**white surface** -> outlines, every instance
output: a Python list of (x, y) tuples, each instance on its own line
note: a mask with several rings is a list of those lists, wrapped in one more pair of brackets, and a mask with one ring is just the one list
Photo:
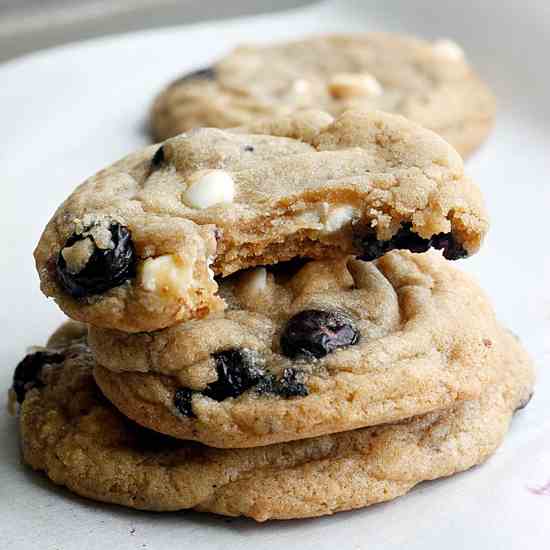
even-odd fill
[(0, 388), (8, 388), (12, 370), (27, 346), (43, 342), (63, 315), (40, 294), (31, 255), (41, 230), (55, 208), (77, 182), (148, 140), (143, 132), (144, 114), (156, 90), (183, 71), (204, 65), (237, 42), (280, 38), (323, 30), (403, 30), (433, 38), (450, 37), (462, 44), (470, 58), (495, 89), (501, 103), (498, 124), (488, 144), (469, 163), (468, 170), (484, 189), (493, 219), (492, 230), (481, 253), (459, 265), (476, 274), (494, 300), (499, 315), (523, 340), (538, 361), (539, 385), (531, 405), (515, 419), (509, 438), (487, 465), (449, 479), (422, 485), (407, 496), (387, 504), (317, 520), (277, 522), (259, 525), (247, 520), (229, 520), (194, 513), (150, 514), (102, 505), (73, 496), (20, 465), (15, 420), (2, 413), (0, 420), (0, 548), (8, 549), (72, 550), (210, 548), (253, 549), (298, 547), (304, 550), (398, 548), (548, 549), (550, 542), (550, 496), (536, 495), (528, 489), (550, 482), (550, 378), (548, 373), (550, 314), (550, 302), (544, 283), (549, 274), (550, 107), (549, 96), (550, 8), (548, 2), (511, 2), (463, 0), (459, 2), (348, 2), (332, 3), (289, 14), (135, 34), (52, 50), (0, 67), (1, 196), (0, 245), (2, 266), (1, 351)]

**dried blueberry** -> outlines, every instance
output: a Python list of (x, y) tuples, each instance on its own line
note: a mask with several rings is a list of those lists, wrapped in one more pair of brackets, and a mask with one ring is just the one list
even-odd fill
[(175, 391), (173, 403), (174, 401), (174, 405), (181, 414), (188, 417), (193, 417), (195, 416), (192, 409), (192, 397), (193, 393), (191, 389), (185, 388), (180, 388)]
[(465, 258), (469, 255), (461, 243), (457, 242), (455, 236), (451, 233), (440, 233), (432, 237), (432, 246), (443, 251), (443, 256), (449, 260), (455, 260)]
[(276, 389), (276, 393), (286, 398), (293, 397), (302, 397), (307, 396), (309, 392), (308, 389), (304, 383), (303, 378), (297, 370), (292, 368), (286, 368), (281, 379), (278, 383)]
[(254, 152), (255, 149), (254, 148), (252, 145), (247, 145), (244, 147), (244, 151), (247, 152)]
[(429, 250), (430, 246), (432, 246), (432, 239), (427, 239), (422, 237), (416, 233), (412, 232), (411, 224), (404, 224), (398, 231), (389, 242), (391, 249), (405, 249), (415, 253), (423, 253)]
[(275, 376), (271, 374), (267, 374), (258, 381), (254, 387), (254, 391), (258, 394), (262, 395), (269, 394), (273, 394), (277, 393), (276, 388), (277, 390), (277, 380)]
[(254, 387), (254, 391), (261, 395), (271, 394), (280, 396), (285, 398), (296, 397), (305, 397), (310, 393), (304, 382), (303, 377), (300, 372), (292, 368), (285, 368), (282, 376), (279, 380), (273, 375), (267, 375), (261, 378)]
[(520, 401), (520, 402), (514, 411), (514, 413), (519, 411), (525, 408), (530, 402), (535, 392), (531, 392), (527, 397)]
[(264, 376), (264, 372), (262, 368), (258, 366), (258, 357), (256, 353), (250, 350), (234, 349), (229, 349), (213, 355), (215, 362), (218, 379), (214, 382), (208, 385), (202, 394), (217, 401), (221, 401), (230, 397), (237, 397), (252, 387)]
[(203, 68), (184, 75), (180, 78), (174, 81), (172, 85), (177, 85), (193, 79), (209, 80), (213, 80), (216, 75), (215, 69), (212, 67), (206, 67), (208, 68)]
[(43, 386), (40, 376), (45, 365), (61, 363), (64, 359), (64, 355), (56, 352), (40, 351), (34, 353), (28, 354), (17, 366), (14, 372), (12, 387), (16, 395), (18, 403), (22, 403), (27, 392), (34, 388)]
[(390, 241), (378, 241), (374, 232), (362, 238), (359, 249), (361, 250), (361, 254), (359, 258), (366, 261), (372, 261), (382, 256), (391, 250), (390, 245)]
[(464, 258), (468, 255), (462, 244), (458, 242), (452, 233), (440, 233), (428, 239), (424, 238), (413, 232), (411, 223), (405, 223), (399, 229), (395, 235), (389, 240), (378, 240), (374, 229), (355, 237), (355, 241), (358, 248), (361, 252), (360, 259), (368, 261), (374, 260), (395, 249), (404, 249), (416, 253), (426, 252), (431, 247), (443, 250), (443, 255), (446, 259), (453, 260)]
[(89, 234), (72, 235), (67, 241), (64, 248), (67, 248), (84, 239), (90, 239), (94, 246), (92, 253), (83, 269), (76, 273), (70, 271), (61, 251), (58, 255), (56, 269), (60, 283), (66, 292), (72, 296), (78, 298), (99, 294), (122, 284), (127, 280), (135, 276), (136, 264), (136, 256), (130, 232), (126, 227), (114, 222), (109, 227), (113, 246), (111, 248), (101, 249), (96, 246), (93, 236)]
[(312, 310), (303, 311), (290, 318), (282, 334), (280, 342), (283, 354), (291, 358), (321, 358), (339, 348), (355, 344), (359, 341), (359, 332), (350, 318), (340, 311)]
[(151, 168), (153, 169), (157, 169), (161, 167), (165, 160), (164, 147), (160, 146), (157, 150), (152, 158), (151, 163)]

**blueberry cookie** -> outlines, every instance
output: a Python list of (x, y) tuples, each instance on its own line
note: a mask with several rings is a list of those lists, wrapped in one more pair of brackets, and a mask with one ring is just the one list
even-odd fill
[(399, 420), (454, 405), (458, 400), (475, 399), (498, 377), (502, 355), (502, 330), (487, 299), (475, 282), (435, 254), (418, 255), (395, 251), (372, 263), (353, 259), (312, 261), (300, 267), (257, 268), (222, 281), (220, 292), (228, 306), (224, 314), (190, 322), (152, 333), (132, 334), (90, 327), (89, 343), (97, 359), (96, 380), (106, 396), (127, 416), (147, 427), (178, 438), (196, 440), (215, 447), (250, 447), (305, 438)]
[(152, 133), (155, 140), (160, 141), (195, 127), (209, 126), (223, 128), (246, 124), (261, 117), (279, 116), (307, 108), (322, 109), (336, 116), (349, 109), (377, 109), (402, 115), (440, 134), (465, 156), (474, 151), (486, 138), (493, 124), (495, 112), (495, 99), (487, 87), (469, 67), (459, 46), (448, 40), (429, 42), (409, 37), (382, 33), (361, 35), (313, 37), (297, 42), (267, 46), (241, 46), (210, 68), (193, 72), (174, 82), (158, 96), (153, 105), (150, 117)]
[(44, 294), (52, 296), (70, 317), (98, 326), (132, 332), (155, 330), (222, 310), (225, 304), (217, 294), (215, 275), (226, 276), (243, 268), (272, 264), (301, 256), (317, 259), (355, 254), (370, 261), (395, 248), (421, 252), (437, 247), (448, 260), (462, 258), (477, 251), (489, 225), (478, 188), (464, 175), (462, 159), (442, 138), (394, 114), (348, 112), (335, 120), (321, 112), (304, 112), (237, 130), (198, 129), (133, 154), (85, 181), (59, 208), (45, 230), (34, 254)]
[(101, 395), (92, 377), (93, 358), (82, 339), (61, 346), (38, 349), (17, 368), (14, 383), (20, 403), (20, 428), (24, 461), (34, 469), (44, 471), (52, 481), (88, 498), (146, 510), (167, 511), (191, 508), (231, 516), (249, 516), (258, 521), (318, 516), (370, 505), (400, 496), (422, 481), (451, 475), (485, 461), (496, 449), (505, 435), (514, 410), (525, 405), (532, 391), (533, 373), (529, 359), (514, 337), (502, 331), (497, 342), (501, 353), (499, 384), (485, 389), (479, 400), (462, 402), (447, 410), (434, 412), (397, 423), (258, 448), (229, 450), (209, 448), (197, 443), (179, 441), (142, 428), (125, 418)]

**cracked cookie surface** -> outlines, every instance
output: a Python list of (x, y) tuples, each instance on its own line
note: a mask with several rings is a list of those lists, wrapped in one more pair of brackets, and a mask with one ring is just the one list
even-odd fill
[(498, 378), (503, 349), (503, 331), (487, 298), (473, 280), (434, 253), (393, 252), (374, 262), (347, 259), (290, 264), (251, 270), (224, 280), (219, 292), (229, 306), (223, 314), (185, 323), (154, 333), (131, 334), (90, 327), (89, 342), (97, 360), (96, 377), (101, 389), (124, 414), (145, 426), (183, 439), (193, 439), (215, 447), (252, 447), (395, 421), (452, 405), (461, 400), (476, 398)]
[(347, 112), (335, 120), (327, 114), (310, 111), (236, 130), (197, 129), (131, 155), (87, 180), (61, 205), (46, 228), (34, 253), (43, 293), (54, 298), (69, 317), (98, 326), (132, 332), (156, 330), (223, 310), (224, 304), (218, 295), (214, 275), (225, 276), (248, 267), (273, 264), (300, 256), (321, 259), (355, 254), (371, 261), (395, 248), (422, 252), (430, 248), (442, 249), (444, 257), (457, 260), (477, 251), (489, 225), (479, 190), (464, 174), (462, 161), (456, 152), (438, 136), (398, 116), (374, 112)]
[(373, 33), (365, 35), (319, 36), (295, 42), (270, 46), (241, 46), (209, 68), (189, 74), (172, 83), (156, 99), (151, 110), (150, 119), (153, 138), (159, 141), (196, 127), (207, 126), (223, 128), (246, 124), (261, 117), (280, 116), (298, 110), (310, 108), (322, 109), (336, 116), (349, 109), (377, 109), (402, 115), (438, 133), (448, 141), (464, 156), (469, 155), (485, 140), (493, 124), (495, 113), (495, 99), (491, 92), (469, 66), (459, 46), (447, 40), (431, 42), (400, 35)]
[(259, 521), (319, 516), (370, 505), (400, 496), (422, 481), (451, 475), (485, 461), (501, 443), (514, 410), (523, 407), (532, 391), (533, 373), (530, 361), (516, 339), (508, 333), (503, 333), (502, 359), (498, 383), (486, 389), (478, 400), (463, 402), (447, 410), (438, 411), (393, 424), (251, 449), (212, 449), (197, 443), (179, 441), (139, 427), (120, 414), (101, 394), (92, 377), (94, 360), (85, 343), (83, 328), (71, 323), (61, 329), (41, 352), (63, 354), (65, 360), (44, 366), (39, 376), (40, 382), (22, 395), (19, 421), (24, 461), (34, 469), (43, 471), (52, 481), (88, 498), (146, 510), (167, 511), (191, 508), (231, 516), (247, 516)]

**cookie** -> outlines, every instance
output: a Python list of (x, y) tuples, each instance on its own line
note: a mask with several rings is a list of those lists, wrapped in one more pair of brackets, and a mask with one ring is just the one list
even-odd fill
[(32, 387), (21, 395), (20, 428), (24, 461), (34, 469), (43, 471), (52, 481), (88, 498), (146, 510), (166, 511), (190, 508), (232, 516), (248, 516), (260, 521), (318, 516), (370, 505), (403, 495), (421, 481), (447, 476), (467, 469), (486, 460), (503, 440), (514, 410), (526, 403), (532, 390), (533, 374), (529, 359), (514, 337), (503, 333), (502, 359), (498, 384), (487, 388), (479, 400), (463, 402), (448, 410), (434, 412), (398, 423), (259, 448), (228, 450), (214, 449), (195, 443), (178, 441), (139, 427), (124, 417), (101, 395), (92, 378), (93, 358), (82, 339), (61, 348), (43, 348), (39, 353), (63, 355), (64, 359), (43, 366)]
[(131, 155), (87, 180), (62, 204), (46, 228), (34, 253), (43, 293), (54, 298), (69, 317), (98, 326), (132, 332), (156, 330), (222, 310), (224, 305), (218, 294), (214, 275), (226, 276), (243, 268), (276, 263), (301, 256), (317, 259), (355, 254), (370, 261), (395, 248), (422, 252), (431, 247), (442, 249), (444, 257), (455, 260), (476, 252), (489, 225), (478, 188), (464, 175), (461, 157), (438, 136), (396, 115), (349, 112), (335, 120), (321, 112), (303, 112), (294, 116), (255, 125), (243, 130), (198, 129)]
[(153, 333), (132, 334), (90, 327), (89, 343), (97, 359), (96, 379), (103, 392), (124, 414), (144, 426), (178, 438), (196, 440), (215, 447), (253, 447), (390, 422), (450, 406), (461, 400), (478, 398), (483, 390), (498, 378), (502, 354), (502, 331), (490, 303), (474, 281), (435, 254), (416, 255), (408, 252), (393, 252), (374, 262), (355, 260), (312, 261), (293, 271), (288, 265), (274, 270), (259, 268), (222, 281), (220, 292), (228, 305), (225, 314), (189, 322)]
[(161, 141), (195, 127), (209, 126), (223, 128), (247, 124), (259, 118), (285, 115), (298, 110), (310, 108), (322, 109), (336, 116), (349, 109), (377, 109), (402, 115), (440, 134), (464, 156), (471, 154), (486, 138), (492, 128), (495, 114), (495, 100), (493, 94), (468, 65), (459, 46), (447, 39), (430, 42), (396, 34), (371, 33), (363, 35), (335, 35), (313, 37), (296, 42), (266, 46), (240, 46), (208, 69), (196, 71), (175, 81), (156, 98), (150, 114), (150, 124), (154, 140)]

